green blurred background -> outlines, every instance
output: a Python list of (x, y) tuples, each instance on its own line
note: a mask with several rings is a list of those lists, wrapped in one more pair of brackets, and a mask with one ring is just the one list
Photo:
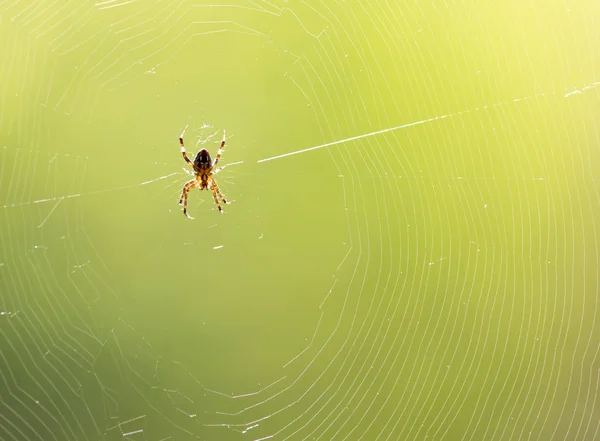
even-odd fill
[[(377, 440), (591, 440), (599, 438), (599, 265), (600, 75), (598, 2), (482, 2), (234, 1), (221, 4), (183, 1), (26, 2), (0, 1), (0, 440), (255, 440), (262, 439)], [(208, 192), (192, 191), (188, 205), (194, 220), (185, 219), (176, 201), (188, 179), (177, 138), (187, 124), (186, 143), (190, 155), (203, 146), (215, 154), (223, 129), (229, 136), (222, 162), (234, 164), (218, 175), (219, 186), (232, 202), (220, 216)], [(329, 143), (333, 145), (265, 162), (257, 161)]]

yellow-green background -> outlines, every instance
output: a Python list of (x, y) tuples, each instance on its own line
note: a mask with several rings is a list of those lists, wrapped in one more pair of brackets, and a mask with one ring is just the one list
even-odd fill
[[(236, 440), (240, 439), (399, 440), (592, 440), (598, 438), (599, 305), (600, 139), (600, 10), (597, 2), (498, 1), (488, 2), (237, 1), (218, 3), (160, 1), (52, 2), (0, 1), (0, 440)], [(188, 149), (192, 154), (199, 140), (219, 131), (205, 146), (214, 154), (223, 128), (229, 136), (222, 164), (239, 162), (217, 176), (223, 192), (234, 202), (219, 216), (208, 192), (191, 192), (189, 210), (195, 220), (186, 220), (176, 202), (186, 179), (177, 138), (185, 125)], [(265, 162), (258, 160), (342, 140), (347, 142)], [(412, 123), (418, 124), (357, 139), (350, 138)]]

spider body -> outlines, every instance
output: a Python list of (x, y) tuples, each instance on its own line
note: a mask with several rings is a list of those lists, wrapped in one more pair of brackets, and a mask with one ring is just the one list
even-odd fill
[(193, 168), (195, 177), (184, 185), (181, 197), (178, 204), (183, 205), (183, 213), (189, 218), (193, 219), (187, 212), (188, 195), (191, 190), (195, 188), (210, 190), (212, 191), (214, 200), (220, 213), (222, 213), (222, 208), (219, 202), (220, 198), (225, 205), (227, 202), (214, 179), (214, 175), (221, 171), (225, 166), (214, 169), (220, 158), (226, 141), (225, 132), (219, 149), (213, 162), (207, 149), (203, 148), (198, 151), (193, 162), (188, 158), (184, 144), (183, 139), (187, 125), (180, 137), (181, 152), (185, 161)]
[(211, 178), (211, 171), (213, 167), (212, 160), (208, 150), (203, 148), (197, 153), (195, 158), (193, 162), (193, 167), (199, 179), (200, 183), (199, 190), (209, 189), (209, 182)]

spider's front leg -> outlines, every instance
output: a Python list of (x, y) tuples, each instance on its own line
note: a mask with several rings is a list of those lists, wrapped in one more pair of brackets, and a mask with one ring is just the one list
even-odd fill
[(212, 165), (213, 167), (216, 166), (222, 154), (226, 141), (226, 133), (224, 129), (223, 133), (223, 137), (219, 150), (218, 150), (214, 161)]
[(186, 183), (183, 188), (182, 194), (179, 201), (179, 205), (183, 205), (183, 212), (185, 216), (191, 219), (194, 219), (187, 213), (188, 195), (190, 190), (196, 187), (197, 187), (198, 183), (196, 179), (195, 179)]
[(194, 167), (193, 163), (189, 158), (187, 155), (186, 150), (184, 144), (183, 138), (188, 126), (186, 125), (184, 129), (179, 138), (180, 143), (181, 147), (181, 152), (185, 161), (194, 169)]

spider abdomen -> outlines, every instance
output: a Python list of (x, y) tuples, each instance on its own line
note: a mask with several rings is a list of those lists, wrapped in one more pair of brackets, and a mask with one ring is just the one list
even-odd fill
[(197, 154), (194, 160), (194, 164), (198, 169), (203, 170), (209, 170), (212, 166), (212, 160), (209, 153), (207, 149), (201, 149)]

